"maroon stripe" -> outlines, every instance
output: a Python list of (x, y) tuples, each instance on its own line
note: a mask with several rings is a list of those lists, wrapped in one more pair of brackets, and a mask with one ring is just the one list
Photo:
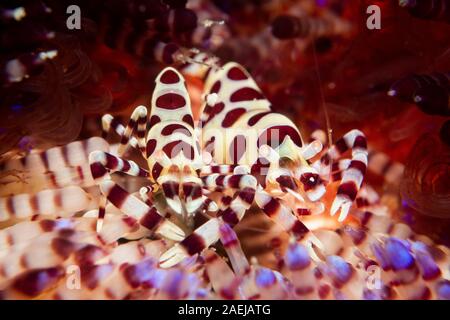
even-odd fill
[(126, 223), (128, 227), (132, 228), (136, 226), (137, 220), (132, 217), (128, 216), (124, 216), (122, 219), (122, 221)]
[(230, 176), (227, 183), (229, 188), (239, 188), (241, 179), (245, 176), (242, 174), (235, 174)]
[(169, 158), (173, 158), (179, 154), (182, 151), (184, 155), (187, 159), (193, 160), (195, 156), (194, 152), (194, 148), (189, 144), (181, 140), (177, 140), (169, 143), (165, 145), (162, 149), (166, 154)]
[(252, 188), (247, 188), (249, 187), (245, 188), (240, 192), (238, 196), (244, 201), (249, 204), (252, 204), (255, 196), (255, 190)]
[(98, 162), (95, 162), (90, 165), (90, 168), (93, 179), (97, 179), (106, 175), (107, 171), (107, 170), (102, 164)]
[(214, 173), (219, 173), (221, 172), (220, 167), (221, 166), (216, 165), (218, 166), (212, 166), (211, 168), (211, 172)]
[(80, 180), (82, 181), (84, 180), (84, 176), (83, 171), (81, 166), (76, 166), (77, 173)]
[(210, 93), (218, 93), (221, 87), (221, 83), (220, 80), (217, 80), (211, 88)]
[(179, 189), (179, 184), (176, 182), (175, 182), (169, 181), (171, 182), (166, 182), (162, 184), (163, 191), (165, 196), (171, 199), (172, 199), (176, 196), (174, 195), (178, 195)]
[(120, 141), (121, 146), (122, 145), (126, 145), (128, 142), (129, 141), (129, 137), (124, 135), (123, 135)]
[(340, 138), (335, 142), (335, 146), (338, 152), (341, 154), (345, 153), (348, 149), (348, 147), (346, 141), (345, 142), (344, 138)]
[(139, 171), (138, 176), (141, 177), (149, 177), (149, 172), (141, 168), (139, 168)]
[(357, 197), (359, 198), (356, 198), (356, 204), (358, 208), (369, 206), (369, 201), (365, 198), (361, 197)]
[(147, 121), (146, 116), (140, 116), (137, 121), (137, 123), (140, 127), (141, 126), (145, 125)]
[(151, 128), (156, 124), (160, 122), (161, 122), (161, 120), (159, 116), (155, 115), (154, 115), (150, 118), (149, 123), (149, 127)]
[(161, 171), (162, 173), (163, 167), (157, 162), (153, 165), (151, 173), (154, 180), (157, 180), (160, 175)]
[(39, 203), (38, 199), (36, 195), (31, 195), (30, 198), (30, 207), (31, 207), (33, 212), (35, 213), (39, 212)]
[(116, 130), (120, 123), (116, 118), (114, 118), (111, 120), (110, 127), (113, 128), (115, 130)]
[(280, 204), (275, 198), (271, 197), (270, 201), (263, 207), (263, 211), (270, 217), (276, 214), (278, 214), (277, 213), (281, 206)]
[(186, 250), (190, 256), (200, 252), (204, 249), (205, 249), (206, 245), (203, 238), (195, 233), (193, 233), (190, 235), (182, 241), (180, 243)]
[(298, 239), (302, 239), (309, 231), (309, 230), (301, 221), (297, 220), (296, 220), (294, 224), (291, 229), (291, 230), (296, 237)]
[(338, 181), (342, 179), (342, 172), (340, 171), (333, 173), (331, 177), (332, 181)]
[(334, 162), (331, 167), (331, 171), (333, 172), (338, 171), (340, 170), (339, 163), (340, 162)]
[(248, 123), (249, 126), (253, 126), (260, 120), (265, 116), (271, 114), (271, 112), (269, 111), (267, 112), (262, 112), (255, 115), (250, 118), (247, 123)]
[(150, 157), (153, 153), (154, 152), (157, 145), (157, 141), (155, 139), (151, 139), (147, 141), (146, 148), (146, 153), (147, 157)]
[(59, 186), (56, 180), (56, 177), (54, 173), (50, 171), (51, 172), (48, 172), (50, 179), (51, 182), (53, 186), (57, 187)]
[(100, 206), (98, 212), (98, 219), (104, 219), (106, 213), (105, 208), (106, 207)]
[(135, 129), (137, 126), (137, 122), (133, 119), (130, 118), (129, 122), (128, 122), (126, 130)]
[(181, 108), (185, 106), (186, 102), (184, 97), (178, 94), (174, 93), (167, 93), (162, 95), (157, 98), (155, 103), (158, 108), (166, 109), (169, 110), (173, 110)]
[(55, 228), (57, 224), (56, 224), (55, 220), (45, 219), (40, 221), (39, 224), (41, 228), (44, 232), (51, 232)]
[(151, 207), (147, 213), (140, 219), (139, 223), (146, 228), (150, 230), (153, 230), (163, 219), (163, 217), (159, 214), (158, 213), (156, 208), (155, 207)]
[(61, 192), (56, 192), (54, 195), (54, 200), (53, 198), (56, 207), (58, 208), (62, 208), (62, 197)]
[(357, 136), (355, 139), (353, 147), (356, 148), (368, 149), (367, 148), (367, 141), (365, 137), (363, 136)]
[(239, 223), (239, 219), (236, 212), (232, 209), (231, 208), (227, 208), (219, 214), (226, 223), (232, 226), (234, 226)]
[(116, 184), (115, 184), (111, 189), (107, 196), (107, 199), (115, 206), (120, 209), (127, 198), (129, 194), (129, 193)]
[(366, 166), (364, 162), (357, 160), (352, 160), (349, 166), (349, 168), (353, 168), (360, 171), (363, 176), (366, 172)]
[(47, 155), (46, 151), (44, 151), (39, 154), (42, 161), (46, 170), (50, 169), (49, 168), (49, 164)]
[(246, 109), (242, 108), (237, 108), (228, 112), (222, 122), (222, 127), (227, 128), (232, 126), (241, 116), (247, 112)]
[(240, 80), (244, 80), (248, 79), (247, 75), (239, 68), (237, 67), (233, 67), (228, 71), (227, 76), (229, 79), (238, 81)]
[(224, 206), (228, 206), (230, 205), (232, 200), (233, 200), (233, 198), (229, 196), (223, 196), (221, 199), (221, 201)]
[(193, 117), (189, 114), (187, 114), (183, 116), (182, 121), (188, 124), (192, 127), (194, 127), (194, 122)]
[(304, 208), (297, 208), (296, 212), (297, 212), (298, 215), (302, 216), (307, 215), (311, 215), (311, 213), (310, 209)]
[(131, 166), (129, 161), (125, 160), (122, 161), (123, 163), (122, 171), (126, 172), (130, 170)]
[(266, 144), (274, 148), (280, 145), (288, 135), (292, 140), (297, 146), (302, 147), (302, 141), (300, 136), (296, 128), (290, 126), (284, 125), (279, 126), (273, 126), (265, 130), (258, 138), (258, 148)]
[(189, 137), (191, 137), (191, 133), (190, 132), (184, 125), (178, 124), (169, 124), (162, 129), (161, 132), (162, 135), (167, 136), (171, 135), (175, 132), (176, 133), (180, 133), (185, 135)]
[(110, 169), (116, 169), (118, 166), (118, 158), (110, 154), (105, 152), (106, 162), (105, 166)]
[(180, 80), (179, 76), (172, 70), (168, 69), (161, 75), (160, 80), (162, 83), (167, 84), (173, 84), (179, 82)]
[(217, 177), (215, 181), (215, 184), (218, 186), (224, 186), (224, 182), (226, 175), (221, 175), (217, 176)]
[(353, 201), (356, 197), (358, 190), (356, 185), (353, 181), (349, 181), (340, 185), (338, 188), (337, 194), (342, 194), (348, 196), (351, 201)]
[(244, 87), (244, 88), (239, 89), (232, 94), (230, 98), (231, 103), (232, 102), (249, 101), (257, 99), (264, 99), (264, 96), (258, 91), (252, 88), (248, 87)]
[(145, 138), (146, 131), (144, 130), (137, 130), (137, 133), (136, 134), (138, 139), (141, 139)]
[(289, 176), (285, 175), (281, 175), (283, 176), (279, 176), (276, 180), (278, 182), (281, 187), (288, 188), (292, 190), (296, 190), (297, 188), (297, 186), (293, 178)]
[(187, 182), (189, 183), (184, 183), (182, 184), (183, 192), (186, 197), (191, 195), (192, 199), (196, 199), (202, 196), (201, 186), (199, 184), (191, 182)]

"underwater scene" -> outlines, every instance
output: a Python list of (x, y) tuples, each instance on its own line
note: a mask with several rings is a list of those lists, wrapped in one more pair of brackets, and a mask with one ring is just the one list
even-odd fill
[(56, 299), (61, 300), (423, 300), (450, 300), (450, 0), (77, 0), (3, 0), (0, 9), (0, 300)]

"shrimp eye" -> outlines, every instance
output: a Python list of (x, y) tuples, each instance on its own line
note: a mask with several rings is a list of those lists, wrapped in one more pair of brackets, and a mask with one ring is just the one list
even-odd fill
[(314, 188), (321, 183), (321, 179), (318, 174), (314, 173), (303, 173), (300, 178), (301, 183), (304, 185), (304, 190), (306, 191), (310, 190)]

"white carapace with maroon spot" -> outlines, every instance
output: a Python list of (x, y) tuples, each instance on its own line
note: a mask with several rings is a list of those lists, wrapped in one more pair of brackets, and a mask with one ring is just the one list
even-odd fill
[[(271, 111), (270, 104), (247, 71), (237, 63), (229, 63), (222, 67), (204, 68), (208, 75), (205, 85), (205, 101), (199, 127), (195, 128), (188, 94), (182, 74), (170, 67), (165, 69), (158, 75), (151, 102), (152, 108), (148, 117), (146, 107), (140, 106), (135, 109), (126, 127), (119, 123), (110, 115), (105, 115), (102, 122), (105, 133), (113, 130), (122, 137), (117, 156), (103, 151), (98, 151), (90, 153), (90, 165), (93, 179), (99, 185), (104, 198), (99, 209), (99, 230), (105, 213), (105, 206), (108, 201), (124, 213), (138, 220), (142, 226), (163, 236), (180, 242), (161, 255), (160, 264), (164, 267), (172, 266), (187, 257), (201, 252), (219, 239), (220, 227), (223, 223), (233, 226), (238, 223), (252, 204), (257, 205), (268, 216), (296, 238), (305, 242), (311, 250), (321, 248), (322, 244), (298, 216), (323, 212), (325, 206), (319, 201), (325, 192), (325, 181), (320, 171), (325, 169), (320, 165), (312, 166), (310, 160), (321, 152), (323, 146), (318, 140), (305, 145), (299, 131), (293, 122), (286, 117)], [(347, 149), (351, 149), (353, 158), (342, 170), (342, 182), (331, 210), (333, 215), (341, 209), (340, 220), (344, 220), (361, 184), (367, 155), (364, 136), (358, 131), (351, 131), (315, 163), (325, 164), (338, 159)], [(167, 210), (180, 216), (188, 229), (193, 229), (193, 215), (204, 211), (209, 212), (210, 219), (186, 237), (183, 229), (170, 220), (153, 203), (155, 194), (163, 194), (168, 206)], [(113, 181), (109, 175), (114, 172), (149, 178), (149, 187), (141, 189), (140, 197), (130, 194)], [(134, 162), (121, 158), (129, 146), (139, 149), (148, 163), (148, 170), (141, 168)], [(287, 204), (285, 197), (295, 198), (295, 207)]]

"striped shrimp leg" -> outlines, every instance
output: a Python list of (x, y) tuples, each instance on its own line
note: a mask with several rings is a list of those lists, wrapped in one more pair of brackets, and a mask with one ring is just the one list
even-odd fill
[(183, 239), (184, 233), (178, 226), (166, 219), (159, 213), (155, 206), (150, 207), (136, 197), (132, 195), (111, 180), (105, 180), (99, 185), (102, 192), (111, 203), (125, 214), (138, 220), (140, 224), (150, 230), (154, 230), (165, 237), (178, 241)]
[(341, 182), (338, 188), (336, 198), (335, 198), (331, 207), (330, 213), (333, 217), (340, 210), (339, 222), (345, 220), (352, 204), (356, 197), (363, 181), (368, 161), (367, 143), (364, 135), (361, 131), (354, 129), (349, 132), (339, 139), (336, 142), (320, 159), (321, 164), (327, 166), (331, 162), (339, 159), (347, 150), (351, 149), (352, 153), (351, 161), (347, 169), (344, 170)]
[(118, 150), (118, 155), (121, 156), (125, 153), (126, 149), (130, 144), (129, 142), (131, 137), (133, 133), (136, 133), (136, 137), (139, 149), (145, 157), (145, 148), (146, 146), (145, 139), (147, 120), (147, 108), (144, 106), (137, 106), (134, 110), (126, 127), (121, 138), (120, 144)]
[[(368, 164), (367, 169), (376, 174), (383, 177), (388, 184), (397, 185), (402, 177), (404, 169), (404, 165), (391, 159), (384, 153), (371, 149), (369, 145)], [(349, 166), (352, 160), (346, 159), (339, 159), (331, 164), (331, 168), (329, 165), (325, 167), (318, 162), (314, 164), (315, 167), (320, 173), (321, 178), (326, 180), (337, 181), (342, 180), (343, 173)], [(358, 208), (372, 205), (378, 202), (379, 197), (375, 191), (370, 187), (366, 185), (361, 187), (361, 188), (356, 199), (356, 203)], [(310, 141), (314, 141), (317, 140), (324, 144), (326, 143), (327, 139), (325, 131), (319, 129), (312, 132)]]
[(218, 218), (211, 219), (195, 230), (186, 238), (163, 254), (160, 259), (160, 265), (165, 268), (175, 265), (186, 257), (191, 256), (202, 251), (217, 241), (220, 237), (219, 226), (222, 221), (233, 226), (237, 224), (243, 217), (246, 211), (250, 207), (253, 202), (257, 181), (252, 175), (221, 175), (215, 174), (202, 178), (205, 189), (213, 191), (220, 189), (230, 190), (234, 190), (235, 197), (225, 209), (218, 212)]
[[(125, 132), (125, 127), (120, 121), (115, 118), (110, 114), (104, 114), (101, 121), (102, 123), (102, 136), (105, 140), (111, 132), (115, 132), (121, 139)], [(131, 137), (128, 142), (131, 147), (136, 148), (138, 147), (138, 142), (136, 138), (132, 137)]]
[[(89, 160), (91, 171), (92, 176), (97, 183), (101, 183), (106, 180), (110, 180), (110, 173), (118, 172), (122, 172), (132, 176), (141, 177), (148, 177), (149, 173), (145, 170), (139, 167), (135, 162), (123, 159), (115, 156), (109, 153), (100, 151), (93, 151), (89, 156)], [(101, 230), (105, 213), (106, 200), (104, 197), (100, 200), (99, 215), (98, 226), (98, 230)]]
[(66, 186), (75, 184), (84, 187), (93, 186), (94, 182), (91, 176), (88, 163), (88, 155), (94, 150), (109, 151), (109, 145), (103, 138), (95, 137), (86, 140), (72, 142), (66, 145), (59, 147), (55, 147), (42, 151), (33, 151), (28, 155), (24, 157), (10, 160), (3, 164), (3, 169), (16, 171), (25, 173), (27, 183), (24, 187), (27, 192), (35, 192), (47, 188), (61, 188)]
[(279, 225), (285, 230), (293, 235), (298, 240), (306, 241), (308, 247), (312, 253), (314, 252), (312, 248), (313, 244), (322, 250), (323, 245), (310, 231), (308, 227), (295, 216), (290, 208), (282, 202), (283, 201), (272, 196), (260, 188), (256, 193), (255, 198), (256, 203), (269, 218)]
[(14, 195), (7, 197), (0, 198), (0, 221), (5, 221), (14, 218), (23, 219), (31, 217), (35, 215), (72, 215), (80, 211), (88, 209), (93, 205), (92, 198), (82, 188), (75, 186), (69, 186), (61, 189), (51, 189), (43, 190), (34, 194), (27, 193)]
[(243, 217), (247, 209), (249, 209), (254, 200), (257, 183), (256, 179), (252, 176), (247, 174), (234, 174), (228, 175), (212, 174), (212, 175), (204, 177), (202, 179), (204, 183), (204, 188), (210, 191), (234, 190), (234, 198), (226, 208), (218, 213), (222, 220), (232, 226), (236, 225)]

